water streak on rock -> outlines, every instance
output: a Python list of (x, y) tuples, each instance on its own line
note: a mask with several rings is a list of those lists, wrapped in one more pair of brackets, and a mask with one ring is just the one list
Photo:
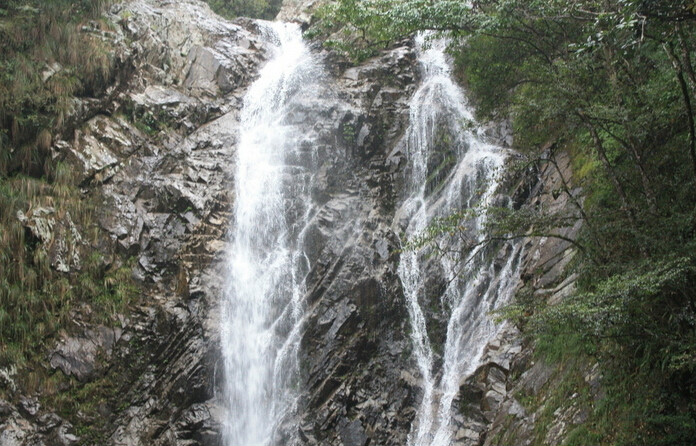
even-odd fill
[[(422, 397), (408, 440), (410, 446), (449, 446), (452, 440), (452, 404), (458, 392), (461, 379), (475, 371), (486, 343), (497, 330), (488, 313), (508, 300), (516, 284), (514, 271), (519, 262), (519, 249), (515, 246), (508, 247), (507, 257), (502, 266), (490, 259), (496, 253), (482, 244), (486, 213), (472, 212), (471, 217), (464, 220), (464, 236), (457, 242), (446, 241), (454, 252), (469, 251), (463, 255), (445, 255), (436, 259), (427, 259), (422, 253), (412, 250), (403, 252), (398, 271), (404, 290), (410, 320), (413, 355), (421, 375)], [(404, 228), (407, 238), (423, 232), (437, 217), (444, 217), (463, 209), (477, 210), (493, 204), (507, 153), (501, 148), (487, 142), (474, 120), (472, 112), (460, 87), (453, 80), (444, 50), (447, 42), (435, 40), (431, 42), (425, 34), (418, 37), (420, 63), (423, 75), (422, 83), (410, 102), (410, 124), (403, 142), (408, 159), (405, 200), (397, 212), (396, 221)], [(449, 313), (444, 340), (435, 339), (428, 319), (436, 310), (425, 308), (439, 298), (438, 306)], [(445, 291), (433, 298), (434, 288), (428, 280), (439, 275)], [(432, 345), (444, 341), (440, 362), (440, 354)]]

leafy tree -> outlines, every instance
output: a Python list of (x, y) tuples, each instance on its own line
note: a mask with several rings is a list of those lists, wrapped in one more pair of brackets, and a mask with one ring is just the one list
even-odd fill
[(229, 18), (233, 18), (241, 16), (247, 17), (269, 19), (273, 19), (280, 9), (283, 0), (206, 0), (207, 2), (216, 13)]

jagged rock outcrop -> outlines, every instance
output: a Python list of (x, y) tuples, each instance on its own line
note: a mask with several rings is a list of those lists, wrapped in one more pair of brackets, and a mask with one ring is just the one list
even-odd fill
[(0, 427), (0, 444), (5, 446), (40, 445), (48, 444), (60, 446), (68, 446), (76, 443), (79, 439), (72, 432), (73, 428), (71, 424), (52, 412), (42, 413), (42, 407), (35, 398), (22, 398), (17, 408), (3, 400), (0, 400), (0, 416), (2, 420)]
[[(222, 403), (217, 398), (221, 371), (217, 311), (225, 276), (223, 261), (231, 215), (234, 152), (244, 94), (266, 56), (264, 39), (252, 20), (224, 21), (198, 0), (136, 0), (111, 7), (108, 17), (119, 26), (106, 37), (114, 43), (117, 74), (105, 97), (78, 103), (70, 119), (76, 131), (56, 137), (53, 153), (78, 169), (82, 187), (100, 200), (99, 224), (109, 237), (99, 246), (109, 266), (127, 261), (144, 292), (137, 308), (110, 327), (87, 324), (56, 341), (46, 360), (51, 367), (87, 383), (104, 375), (113, 380), (117, 395), (100, 412), (106, 421), (101, 433), (109, 445), (220, 445)], [(417, 368), (410, 353), (409, 322), (397, 273), (399, 240), (393, 224), (405, 155), (395, 148), (408, 124), (408, 101), (420, 79), (412, 42), (407, 41), (354, 68), (332, 54), (324, 54), (332, 95), (317, 97), (297, 108), (291, 118), (315, 123), (307, 144), (314, 144), (321, 159), (312, 192), (317, 208), (305, 239), (311, 270), (307, 278), (306, 319), (300, 355), (303, 390), (298, 413), (284, 424), (281, 435), (289, 443), (329, 446), (405, 445), (421, 389)], [(543, 386), (549, 370), (532, 362), (516, 328), (509, 326), (489, 343), (482, 367), (462, 384), (457, 402), (461, 409), (455, 441), (462, 445), (494, 444), (497, 433), (516, 444), (532, 429), (534, 419), (515, 398), (516, 389)], [(40, 404), (17, 407), (0, 400), (0, 445), (75, 444), (80, 440), (69, 422)], [(574, 255), (566, 241), (544, 239), (527, 242), (524, 271), (538, 293), (556, 300), (574, 286), (571, 278), (559, 284), (564, 267)], [(550, 167), (517, 185), (517, 205), (570, 206), (554, 196), (559, 175)], [(49, 209), (37, 209), (18, 218), (44, 245), (71, 228), (69, 217), (55, 223)], [(308, 23), (314, 2), (287, 1), (280, 17)], [(56, 269), (79, 267), (71, 251), (54, 255)], [(579, 226), (564, 234), (572, 239)]]
[(277, 20), (286, 21), (295, 21), (304, 24), (308, 24), (311, 22), (312, 10), (322, 4), (322, 0), (284, 0), (280, 10), (276, 18)]

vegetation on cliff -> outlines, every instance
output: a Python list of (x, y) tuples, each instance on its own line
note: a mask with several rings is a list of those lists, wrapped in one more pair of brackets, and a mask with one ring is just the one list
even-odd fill
[[(572, 155), (574, 174), (557, 193), (566, 195), (585, 227), (577, 244), (581, 255), (568, 272), (579, 272), (579, 291), (558, 305), (548, 306), (526, 288), (508, 314), (560, 361), (577, 352), (603, 364), (607, 397), (595, 405), (589, 422), (571, 436), (574, 444), (690, 444), (696, 433), (696, 294), (692, 286), (696, 277), (696, 128), (694, 114), (696, 87), (693, 43), (696, 37), (696, 5), (693, 1), (593, 0), (572, 1), (486, 0), (471, 2), (450, 1), (340, 0), (323, 7), (310, 34), (327, 38), (327, 44), (359, 60), (422, 29), (440, 30), (453, 37), (451, 53), (482, 119), (511, 119), (518, 149), (527, 156), (527, 164), (555, 163), (555, 154), (562, 150)], [(493, 238), (525, 233), (552, 234), (565, 217), (537, 209), (520, 212), (496, 211), (490, 230)], [(559, 355), (565, 343), (582, 346)], [(453, 224), (445, 222), (444, 231), (457, 227)], [(583, 187), (579, 197), (572, 185)]]
[[(79, 189), (75, 169), (60, 155), (51, 149), (55, 135), (62, 134), (65, 139), (72, 132), (70, 118), (75, 112), (77, 98), (89, 98), (101, 94), (113, 75), (107, 40), (100, 37), (113, 26), (100, 16), (108, 0), (55, 0), (50, 2), (35, 0), (9, 1), (0, 6), (0, 340), (0, 367), (25, 367), (60, 329), (67, 328), (82, 304), (89, 303), (95, 323), (121, 310), (135, 294), (129, 268), (118, 263), (105, 262), (95, 247), (102, 236), (96, 224), (93, 200)], [(24, 375), (20, 383), (32, 391), (41, 381), (42, 367)], [(56, 258), (64, 256), (65, 264), (58, 265)]]
[(259, 18), (270, 20), (274, 18), (280, 9), (283, 0), (205, 0), (215, 12), (226, 18), (234, 18), (242, 16), (244, 17)]

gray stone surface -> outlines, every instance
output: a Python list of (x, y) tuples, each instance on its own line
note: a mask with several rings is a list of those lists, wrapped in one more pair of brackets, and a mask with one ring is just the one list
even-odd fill
[(74, 376), (81, 381), (87, 381), (98, 368), (101, 362), (109, 360), (114, 346), (121, 336), (123, 331), (119, 328), (110, 328), (103, 326), (99, 326), (92, 329), (88, 329), (76, 336), (63, 336), (49, 356), (50, 367), (61, 370), (64, 374)]

